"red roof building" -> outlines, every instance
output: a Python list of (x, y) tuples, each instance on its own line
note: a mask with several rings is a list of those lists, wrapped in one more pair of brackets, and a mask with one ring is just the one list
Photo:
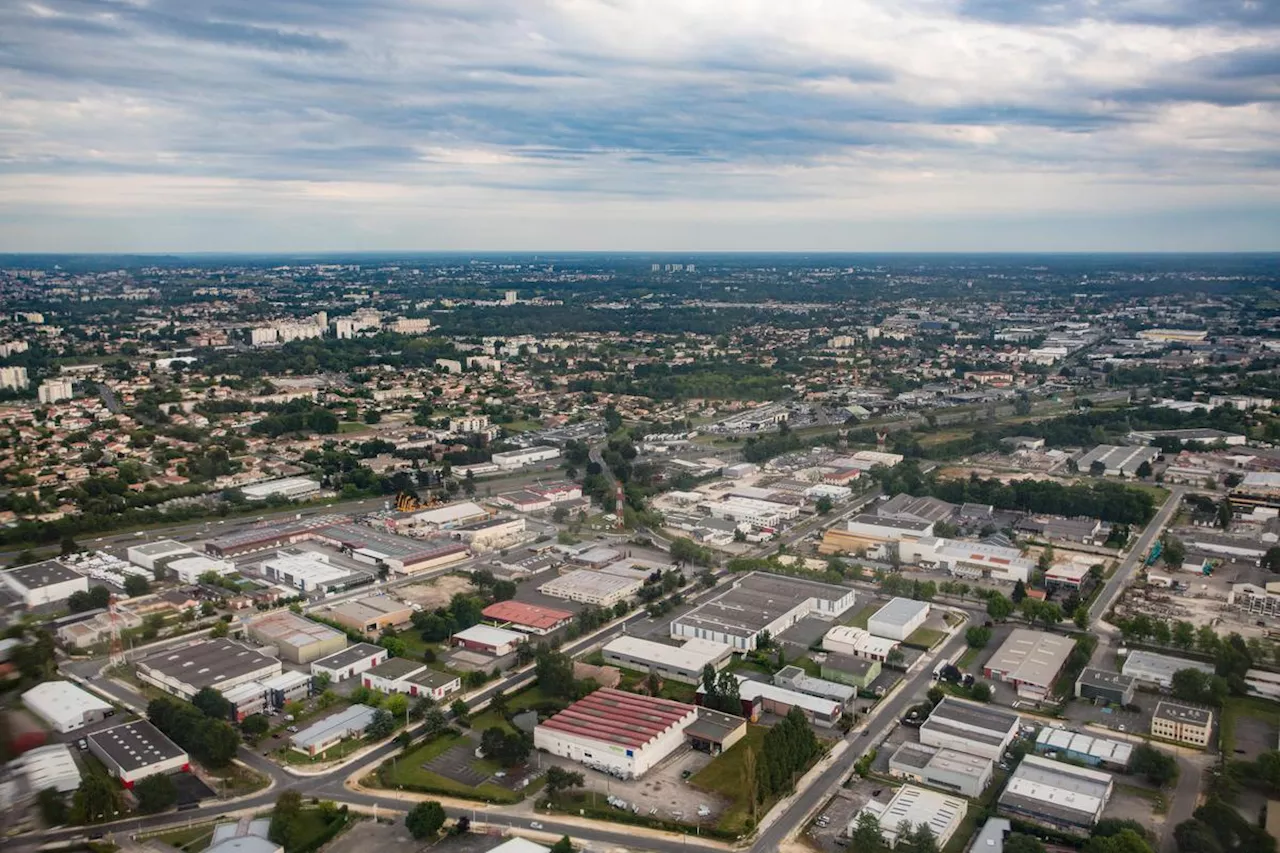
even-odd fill
[(661, 698), (645, 696), (609, 688), (601, 688), (535, 727), (535, 747), (546, 751), (625, 778), (638, 778), (686, 742), (685, 730), (698, 719), (698, 709), (694, 706)]
[(572, 621), (573, 617), (572, 612), (543, 607), (510, 600), (495, 603), (485, 608), (482, 613), (485, 619), (500, 626), (530, 634), (545, 635)]

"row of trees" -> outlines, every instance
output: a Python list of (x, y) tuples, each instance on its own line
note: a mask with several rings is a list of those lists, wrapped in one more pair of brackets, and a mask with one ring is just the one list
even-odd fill
[(784, 718), (766, 732), (758, 759), (749, 747), (743, 766), (744, 784), (747, 788), (754, 821), (756, 806), (791, 789), (796, 779), (822, 751), (822, 747), (801, 711), (794, 707)]
[(199, 761), (207, 766), (216, 768), (228, 765), (236, 754), (240, 741), (237, 731), (226, 719), (208, 716), (193, 705), (166, 697), (158, 697), (148, 704), (147, 717), (157, 728)]

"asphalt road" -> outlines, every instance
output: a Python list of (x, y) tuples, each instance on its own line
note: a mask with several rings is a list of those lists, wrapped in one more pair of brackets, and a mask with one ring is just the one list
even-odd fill
[(1187, 489), (1182, 486), (1173, 486), (1169, 497), (1140, 535), (1119, 568), (1107, 582), (1102, 591), (1095, 599), (1089, 613), (1090, 624), (1096, 623), (1105, 616), (1122, 589), (1128, 584), (1134, 571), (1141, 563), (1148, 550), (1172, 519)]
[[(926, 664), (917, 672), (909, 676), (907, 682), (889, 699), (877, 704), (864, 722), (862, 729), (851, 732), (846, 738), (850, 745), (848, 760), (836, 762), (794, 799), (786, 811), (761, 832), (750, 849), (756, 853), (771, 853), (779, 849), (782, 843), (816, 807), (832, 795), (852, 770), (852, 763), (874, 744), (878, 744), (893, 724), (902, 717), (907, 708), (923, 699), (932, 680), (932, 666)], [(965, 643), (964, 632), (958, 632), (936, 652), (942, 656), (953, 656)], [(872, 735), (864, 736), (862, 730), (871, 731)]]

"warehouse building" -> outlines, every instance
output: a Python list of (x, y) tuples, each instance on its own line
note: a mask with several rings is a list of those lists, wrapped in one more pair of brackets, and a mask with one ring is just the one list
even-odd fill
[[(840, 702), (804, 693), (785, 687), (735, 676), (738, 681), (740, 702), (743, 716), (752, 721), (758, 721), (764, 713), (784, 717), (794, 708), (799, 709), (811, 725), (827, 728), (834, 727), (842, 717), (844, 708)], [(705, 688), (699, 685), (696, 696), (700, 704), (705, 693)]]
[(251, 620), (247, 625), (248, 635), (263, 645), (276, 645), (280, 658), (296, 664), (307, 664), (340, 651), (347, 646), (346, 634), (288, 611), (280, 611)]
[(478, 624), (454, 633), (451, 638), (451, 645), (460, 647), (473, 651), (500, 657), (511, 653), (519, 645), (527, 640), (527, 635), (517, 632), (482, 624)]
[(986, 678), (997, 679), (1014, 685), (1019, 696), (1039, 701), (1047, 697), (1055, 680), (1068, 659), (1075, 645), (1075, 641), (1064, 636), (1026, 629), (1016, 628), (983, 667)]
[(1151, 736), (1203, 749), (1210, 745), (1213, 725), (1213, 713), (1209, 708), (1197, 707), (1162, 699), (1157, 705), (1151, 721)]
[(624, 778), (638, 778), (686, 743), (686, 731), (698, 718), (698, 708), (666, 699), (635, 694), (602, 687), (535, 727), (534, 742), (536, 748)]
[(685, 736), (693, 749), (713, 755), (718, 755), (730, 748), (745, 736), (747, 731), (747, 722), (744, 718), (705, 708), (698, 707), (696, 720), (685, 729)]
[(1113, 790), (1113, 777), (1108, 773), (1053, 761), (1029, 754), (1016, 767), (998, 801), (998, 810), (1007, 816), (1042, 825), (1058, 831), (1086, 836), (1100, 818)]
[(558, 458), (560, 454), (560, 449), (549, 446), (537, 446), (528, 448), (496, 453), (492, 454), (491, 461), (502, 470), (510, 470)]
[(332, 564), (327, 554), (295, 549), (279, 551), (275, 556), (261, 563), (260, 570), (265, 577), (288, 585), (305, 593), (317, 593), (328, 595), (371, 580), (370, 575), (349, 570)]
[(348, 628), (367, 634), (378, 634), (388, 628), (393, 628), (410, 623), (414, 611), (411, 607), (387, 595), (375, 595), (339, 604), (328, 610), (327, 617)]
[(272, 497), (283, 497), (292, 500), (304, 500), (318, 495), (321, 490), (321, 486), (317, 481), (304, 477), (289, 477), (248, 485), (240, 488), (241, 493), (248, 501), (264, 501)]
[(956, 577), (971, 579), (985, 579), (1009, 583), (1029, 581), (1037, 563), (1025, 557), (1019, 549), (993, 544), (926, 536), (914, 541), (902, 541), (899, 546), (899, 555), (903, 562), (917, 564), (923, 567), (941, 569)]
[(855, 603), (855, 591), (850, 588), (801, 579), (753, 572), (735, 581), (729, 589), (672, 621), (670, 628), (672, 637), (677, 639), (694, 638), (729, 644), (734, 650), (743, 652), (755, 649), (757, 639), (764, 630), (776, 637), (803, 619), (812, 616), (831, 619), (848, 610)]
[(859, 514), (847, 521), (845, 529), (829, 528), (824, 534), (818, 551), (823, 554), (844, 553), (866, 553), (870, 555), (883, 555), (892, 548), (903, 542), (909, 542), (933, 535), (934, 522), (889, 519), (870, 514)]
[(1039, 732), (1035, 746), (1036, 753), (1052, 758), (1059, 757), (1069, 760), (1112, 770), (1123, 771), (1128, 768), (1132, 755), (1132, 745), (1127, 742), (1092, 737), (1084, 734), (1044, 726)]
[(239, 685), (272, 677), (283, 671), (279, 660), (225, 639), (213, 639), (193, 643), (184, 647), (156, 652), (136, 662), (136, 673), (140, 679), (188, 701), (204, 687), (212, 687), (223, 693)]
[(375, 709), (363, 704), (355, 704), (326, 718), (322, 719), (290, 736), (290, 748), (312, 757), (321, 756), (329, 749), (349, 738), (362, 736), (375, 715)]
[(773, 684), (796, 692), (839, 703), (845, 711), (852, 710), (857, 697), (857, 688), (837, 682), (810, 676), (801, 667), (792, 665), (779, 670), (773, 677)]
[(114, 713), (114, 708), (107, 702), (68, 681), (57, 680), (39, 683), (22, 694), (21, 699), (24, 706), (35, 715), (45, 721), (54, 732), (64, 733), (75, 731), (88, 724), (100, 721)]
[(1119, 705), (1128, 705), (1133, 703), (1136, 686), (1136, 680), (1132, 677), (1124, 674), (1092, 667), (1085, 667), (1077, 680), (1075, 687), (1075, 696), (1079, 698)]
[(482, 612), (482, 616), (490, 623), (502, 627), (538, 636), (546, 636), (554, 631), (571, 623), (574, 617), (572, 612), (509, 600), (488, 605)]
[(311, 676), (327, 675), (331, 683), (337, 683), (356, 676), (386, 661), (389, 655), (386, 649), (369, 643), (358, 643), (330, 656), (311, 662)]
[(884, 663), (892, 651), (898, 646), (898, 642), (887, 638), (873, 636), (867, 630), (850, 626), (838, 626), (831, 628), (824, 636), (822, 644), (826, 652)]
[(994, 707), (947, 696), (935, 707), (919, 730), (921, 743), (932, 747), (947, 748), (997, 761), (1018, 733), (1020, 723), (1018, 715)]
[(120, 780), (125, 787), (131, 789), (137, 781), (152, 775), (167, 774), (189, 770), (189, 759), (186, 753), (148, 721), (139, 720), (87, 735), (88, 750), (104, 764), (110, 775)]
[(971, 798), (978, 798), (991, 781), (994, 770), (994, 763), (991, 759), (947, 749), (942, 749), (910, 742), (902, 744), (889, 760), (889, 772), (891, 776)]
[(193, 552), (191, 555), (165, 561), (165, 570), (182, 583), (187, 584), (196, 584), (202, 576), (212, 573), (220, 577), (230, 575), (236, 571), (235, 565), (232, 561), (215, 559)]
[(1215, 668), (1213, 664), (1144, 651), (1131, 651), (1126, 657), (1121, 672), (1141, 685), (1152, 686), (1167, 690), (1171, 688), (1172, 678), (1177, 671), (1187, 669), (1196, 669), (1207, 675), (1215, 675)]
[(24, 779), (26, 790), (34, 794), (51, 788), (62, 794), (70, 793), (78, 788), (81, 782), (81, 774), (68, 744), (49, 744), (25, 752), (15, 760), (15, 767)]
[(877, 816), (881, 829), (881, 835), (886, 846), (893, 850), (901, 839), (900, 830), (904, 824), (914, 830), (922, 825), (927, 825), (936, 839), (939, 850), (944, 848), (961, 824), (967, 813), (967, 803), (959, 797), (939, 793), (908, 784), (901, 787), (895, 792), (889, 802), (882, 806), (877, 800), (872, 800), (850, 819), (846, 832), (851, 835), (863, 810)]
[(465, 545), (451, 539), (418, 539), (399, 535), (388, 530), (380, 530), (367, 525), (344, 522), (318, 529), (312, 538), (350, 555), (352, 559), (372, 568), (384, 566), (393, 574), (409, 575), (455, 563), (466, 559), (469, 553)]
[(902, 642), (924, 624), (930, 614), (930, 605), (926, 602), (899, 597), (894, 597), (867, 620), (867, 629), (872, 635)]
[(0, 574), (0, 580), (21, 599), (28, 609), (64, 601), (76, 592), (88, 592), (88, 578), (55, 560), (47, 560), (11, 569)]
[(880, 660), (856, 657), (830, 652), (820, 664), (820, 673), (822, 677), (861, 690), (869, 690), (870, 686), (883, 671)]
[(491, 512), (478, 504), (470, 501), (464, 501), (413, 513), (410, 517), (409, 523), (414, 526), (440, 530), (450, 529), (485, 520), (491, 516)]
[(548, 596), (603, 607), (609, 607), (637, 593), (643, 585), (643, 581), (613, 574), (584, 570), (574, 570), (549, 581), (539, 586), (539, 591)]
[(368, 669), (361, 674), (361, 681), (365, 687), (385, 693), (402, 693), (412, 697), (427, 696), (438, 701), (461, 688), (461, 678), (448, 673), (430, 669), (425, 663), (402, 658), (391, 658), (383, 663)]
[(484, 552), (500, 548), (521, 538), (526, 528), (526, 520), (520, 516), (512, 518), (493, 518), (454, 528), (452, 534), (460, 541), (468, 544), (473, 552)]
[(1160, 456), (1160, 449), (1143, 445), (1131, 446), (1118, 446), (1101, 444), (1080, 457), (1076, 463), (1078, 471), (1082, 473), (1093, 473), (1095, 463), (1099, 464), (1106, 475), (1133, 478), (1138, 476), (1137, 471), (1145, 462), (1149, 467)]
[(163, 566), (164, 561), (193, 556), (198, 553), (191, 547), (171, 539), (163, 539), (152, 542), (147, 542), (131, 546), (126, 549), (126, 559), (135, 565), (153, 572), (159, 567)]
[(701, 684), (703, 670), (708, 665), (719, 671), (730, 661), (731, 649), (727, 644), (707, 640), (689, 639), (679, 646), (656, 642), (630, 635), (622, 635), (607, 643), (602, 650), (605, 661), (625, 669), (655, 673), (661, 678), (693, 685)]
[(305, 518), (266, 522), (211, 538), (205, 542), (205, 553), (215, 557), (224, 558), (267, 550), (307, 540), (317, 531), (327, 526), (347, 521), (347, 517), (339, 515), (322, 515)]

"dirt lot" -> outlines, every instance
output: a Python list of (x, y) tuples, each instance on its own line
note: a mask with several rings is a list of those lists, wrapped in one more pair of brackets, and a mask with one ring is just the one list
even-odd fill
[(1236, 718), (1234, 740), (1235, 738), (1235, 754), (1231, 757), (1242, 760), (1255, 760), (1262, 752), (1275, 749), (1277, 738), (1276, 727), (1268, 720), (1245, 714), (1237, 714)]
[(470, 593), (475, 589), (469, 579), (456, 575), (444, 575), (432, 580), (400, 587), (395, 591), (407, 602), (419, 604), (425, 611), (435, 610), (448, 604), (454, 594), (461, 593)]
[(1114, 786), (1112, 795), (1103, 811), (1104, 818), (1130, 819), (1150, 828), (1159, 836), (1163, 834), (1163, 827), (1167, 817), (1167, 794), (1161, 794), (1138, 787), (1119, 783)]

